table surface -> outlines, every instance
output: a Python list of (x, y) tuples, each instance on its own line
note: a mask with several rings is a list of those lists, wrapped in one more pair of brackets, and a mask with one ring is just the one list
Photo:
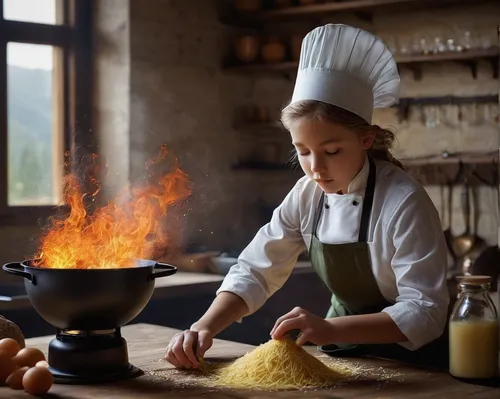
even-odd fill
[[(133, 380), (97, 385), (64, 385), (54, 384), (49, 392), (49, 397), (75, 399), (94, 398), (181, 398), (194, 397), (215, 398), (333, 398), (460, 398), (464, 397), (485, 398), (500, 398), (500, 389), (465, 383), (454, 379), (446, 372), (422, 369), (383, 359), (365, 359), (355, 358), (343, 361), (364, 369), (369, 377), (359, 379), (338, 387), (300, 391), (251, 391), (207, 388), (195, 385), (196, 379), (188, 373), (174, 369), (169, 363), (163, 360), (164, 349), (173, 335), (179, 331), (171, 328), (146, 324), (136, 324), (122, 328), (122, 335), (127, 340), (130, 362), (145, 373), (141, 376)], [(213, 346), (206, 354), (206, 359), (231, 359), (243, 355), (255, 347), (249, 345), (216, 339)], [(47, 354), (48, 345), (54, 335), (27, 339), (28, 347), (37, 347)], [(14, 391), (7, 387), (0, 387), (0, 397), (17, 399), (32, 397), (22, 391)], [(319, 357), (324, 356), (313, 347), (306, 347), (308, 351)]]

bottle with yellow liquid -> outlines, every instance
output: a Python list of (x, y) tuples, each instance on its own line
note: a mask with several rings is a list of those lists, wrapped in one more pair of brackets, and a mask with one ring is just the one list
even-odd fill
[(498, 378), (499, 368), (499, 329), (497, 317), (497, 310), (489, 293), (490, 285), (492, 280), (490, 276), (462, 276), (457, 278), (460, 286), (460, 293), (451, 315), (449, 326), (449, 370), (451, 375), (457, 378), (476, 381), (493, 381)]

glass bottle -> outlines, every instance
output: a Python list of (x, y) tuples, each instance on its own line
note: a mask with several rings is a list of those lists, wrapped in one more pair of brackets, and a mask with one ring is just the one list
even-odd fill
[(451, 375), (457, 378), (475, 380), (494, 380), (498, 375), (499, 339), (499, 331), (496, 308), (489, 293), (492, 278), (488, 276), (473, 276), (461, 276), (457, 277), (460, 287), (460, 292), (450, 317), (449, 330), (449, 370)]

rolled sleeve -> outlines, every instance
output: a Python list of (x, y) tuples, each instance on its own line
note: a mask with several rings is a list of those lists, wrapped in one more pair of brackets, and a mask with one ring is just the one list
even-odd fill
[(239, 256), (237, 264), (231, 267), (216, 294), (225, 291), (231, 292), (241, 297), (245, 302), (249, 310), (245, 316), (252, 314), (260, 308), (275, 292), (281, 288), (290, 275), (299, 255), (306, 248), (300, 229), (299, 194), (301, 179), (292, 190), (291, 190), (279, 207), (274, 210), (271, 221), (260, 229), (254, 238)]
[(410, 350), (416, 350), (437, 338), (443, 333), (447, 320), (447, 314), (450, 298), (446, 281), (447, 265), (447, 248), (438, 213), (424, 189), (410, 193), (404, 200), (394, 214), (389, 230), (395, 251), (391, 264), (396, 278), (398, 294), (395, 304), (382, 310), (391, 317), (409, 341), (399, 344)]

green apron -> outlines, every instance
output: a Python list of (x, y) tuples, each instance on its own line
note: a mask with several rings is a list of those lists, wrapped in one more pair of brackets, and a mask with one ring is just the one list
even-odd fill
[[(312, 236), (309, 254), (313, 268), (332, 293), (331, 305), (327, 313), (326, 318), (354, 315), (376, 313), (391, 305), (383, 296), (380, 291), (372, 271), (369, 248), (367, 238), (370, 218), (375, 190), (376, 168), (374, 161), (369, 157), (369, 173), (363, 206), (359, 232), (358, 242), (337, 244), (323, 244), (317, 237), (317, 230), (324, 205), (324, 192), (322, 195), (314, 215)], [(397, 344), (371, 344), (341, 343), (322, 346), (318, 348), (322, 352), (335, 356), (355, 356), (368, 355), (395, 359), (423, 365), (428, 365), (448, 369), (448, 355), (447, 330), (441, 337), (416, 351), (410, 351)], [(358, 202), (354, 201), (353, 206), (359, 206)]]

